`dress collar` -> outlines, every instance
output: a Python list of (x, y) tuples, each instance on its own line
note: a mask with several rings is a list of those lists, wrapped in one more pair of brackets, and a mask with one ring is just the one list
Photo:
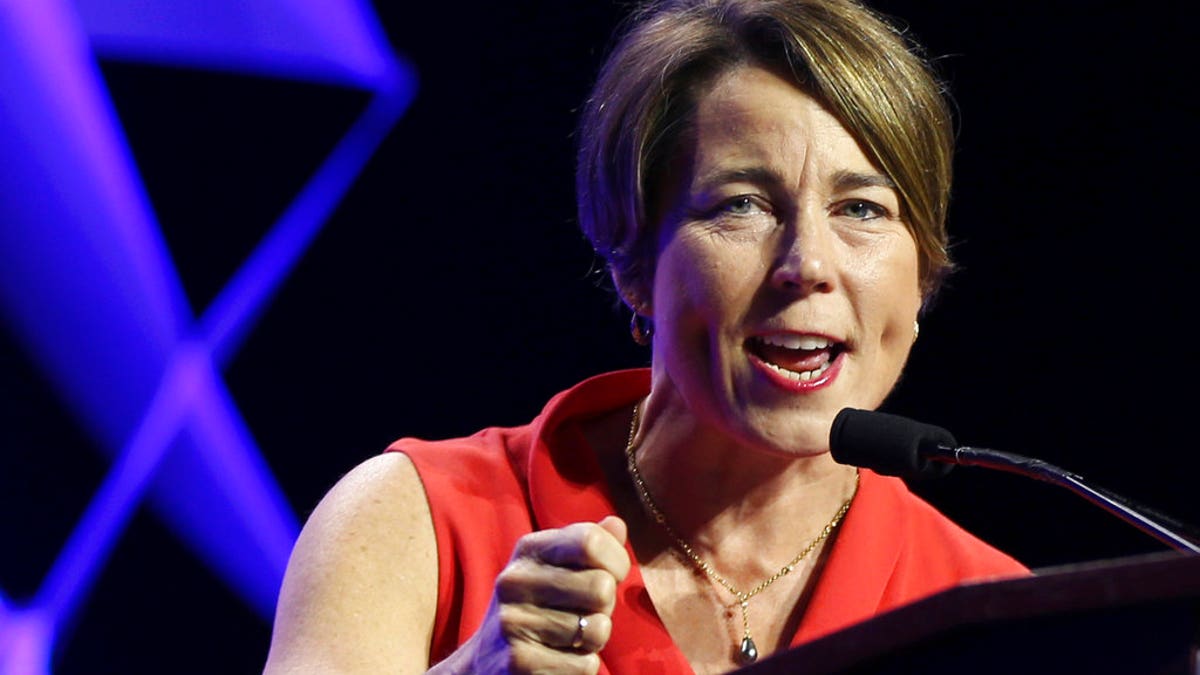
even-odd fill
[[(617, 512), (597, 456), (585, 440), (579, 421), (632, 404), (648, 394), (650, 383), (649, 369), (619, 371), (593, 377), (552, 398), (534, 424), (528, 455), (517, 458), (526, 479), (535, 529), (555, 528), (582, 521), (596, 522)], [(872, 523), (887, 522), (887, 490), (880, 490), (882, 478), (863, 469), (858, 493), (841, 526), (813, 589), (807, 609), (791, 642), (794, 646), (864, 619), (876, 613), (900, 551), (898, 528), (879, 528)], [(669, 635), (651, 601), (636, 561), (627, 577), (618, 588), (619, 599), (613, 614), (613, 633), (602, 655), (608, 673), (691, 673), (691, 667)], [(633, 548), (627, 545), (630, 556), (634, 560)]]

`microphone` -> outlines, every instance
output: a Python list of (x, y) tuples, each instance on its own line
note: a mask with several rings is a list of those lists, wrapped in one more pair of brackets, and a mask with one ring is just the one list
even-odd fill
[(849, 408), (845, 408), (836, 416), (831, 429), (830, 446), (832, 457), (839, 463), (868, 468), (880, 474), (921, 479), (945, 476), (955, 465), (943, 459), (947, 449), (953, 449), (957, 444), (952, 434), (944, 429), (896, 415)]
[(1088, 485), (1083, 478), (1040, 460), (989, 449), (959, 446), (951, 433), (945, 429), (888, 413), (846, 408), (835, 417), (830, 434), (830, 454), (838, 463), (866, 468), (881, 474), (918, 479), (945, 476), (954, 465), (977, 466), (1014, 473), (1066, 488), (1176, 550), (1200, 554), (1200, 538), (1183, 534), (1180, 530), (1195, 532), (1193, 528), (1099, 487)]

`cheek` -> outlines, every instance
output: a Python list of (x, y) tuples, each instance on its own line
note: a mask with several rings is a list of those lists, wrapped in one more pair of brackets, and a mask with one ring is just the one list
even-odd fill
[(914, 251), (895, 271), (896, 280), (894, 286), (896, 290), (894, 304), (902, 313), (903, 318), (906, 323), (915, 319), (920, 309), (922, 302), (919, 267), (916, 254)]
[(863, 265), (861, 279), (875, 306), (874, 311), (878, 312), (882, 320), (889, 324), (888, 328), (899, 326), (901, 334), (911, 333), (911, 323), (916, 317), (921, 304), (918, 257), (915, 242), (908, 236), (898, 238), (889, 246), (883, 247)]
[(862, 281), (859, 310), (862, 314), (864, 336), (868, 339), (863, 344), (869, 376), (870, 405), (877, 406), (895, 386), (901, 376), (912, 348), (914, 332), (913, 323), (917, 316), (921, 300), (915, 251), (902, 248), (890, 255), (875, 259)]
[(678, 323), (680, 328), (700, 324), (718, 324), (737, 320), (748, 308), (747, 298), (754, 294), (762, 263), (758, 254), (737, 245), (700, 236), (681, 236), (670, 241), (660, 252), (655, 280), (656, 318), (662, 321)]

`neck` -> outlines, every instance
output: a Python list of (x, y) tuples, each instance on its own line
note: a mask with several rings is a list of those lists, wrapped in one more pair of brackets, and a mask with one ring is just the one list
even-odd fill
[(701, 557), (731, 577), (751, 580), (775, 571), (823, 531), (855, 489), (856, 470), (834, 463), (827, 452), (812, 456), (782, 456), (746, 447), (672, 416), (650, 414), (628, 439), (642, 484), (673, 533)]

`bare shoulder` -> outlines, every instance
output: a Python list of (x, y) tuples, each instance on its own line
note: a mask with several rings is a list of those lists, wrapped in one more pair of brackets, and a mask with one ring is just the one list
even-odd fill
[(385, 453), (363, 462), (338, 481), (308, 518), (293, 550), (280, 595), (266, 673), (335, 673), (422, 672), (428, 667), (428, 653), (436, 606), (437, 572), (436, 540), (424, 490), (413, 463), (402, 453)]

